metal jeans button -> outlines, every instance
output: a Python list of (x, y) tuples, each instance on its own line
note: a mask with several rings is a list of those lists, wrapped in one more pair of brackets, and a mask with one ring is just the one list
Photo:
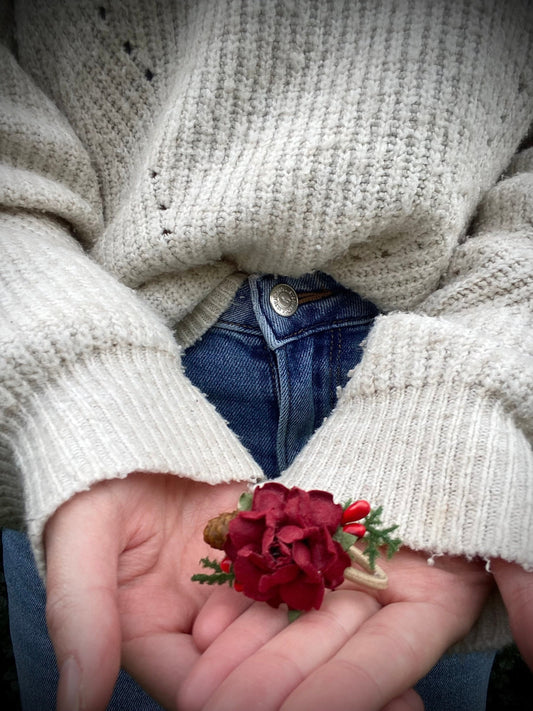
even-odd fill
[(288, 317), (294, 314), (298, 307), (298, 296), (295, 290), (288, 284), (280, 283), (273, 287), (269, 296), (270, 304), (276, 313), (282, 316)]

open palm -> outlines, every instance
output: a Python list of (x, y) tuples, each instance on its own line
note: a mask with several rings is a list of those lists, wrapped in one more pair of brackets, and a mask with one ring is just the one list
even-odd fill
[[(47, 526), (45, 537), (47, 564), (47, 620), (61, 673), (58, 697), (59, 708), (72, 709), (75, 704), (75, 687), (80, 683), (84, 711), (99, 711), (106, 708), (121, 664), (165, 707), (173, 709), (180, 681), (199, 655), (191, 635), (194, 619), (214, 589), (190, 582), (191, 574), (199, 571), (199, 559), (211, 549), (202, 541), (202, 530), (206, 520), (222, 510), (231, 510), (244, 488), (242, 484), (210, 486), (172, 476), (137, 473), (125, 479), (102, 482), (89, 491), (77, 495), (58, 510)], [(235, 616), (251, 602), (231, 589), (217, 591), (219, 596), (231, 596)], [(81, 672), (81, 681), (75, 678)]]
[(460, 558), (441, 557), (432, 568), (427, 565), (427, 556), (403, 549), (390, 564), (390, 585), (386, 591), (370, 593), (346, 582), (340, 590), (328, 593), (320, 610), (307, 613), (288, 627), (280, 630), (273, 625), (271, 638), (267, 643), (257, 642), (258, 630), (268, 625), (268, 608), (254, 604), (221, 632), (215, 598), (201, 612), (195, 626), (195, 639), (204, 653), (197, 661), (181, 688), (179, 709), (215, 711), (257, 709), (264, 711), (339, 710), (363, 711), (422, 708), (420, 699), (409, 689), (431, 668), (450, 645), (465, 635), (478, 616), (492, 583), (483, 566)]
[(422, 709), (421, 701), (411, 689), (449, 647), (466, 634), (477, 618), (495, 578), (510, 612), (516, 638), (529, 663), (533, 662), (530, 633), (533, 628), (533, 577), (518, 566), (495, 560), (493, 579), (480, 563), (444, 556), (428, 567), (426, 554), (403, 550), (386, 566), (391, 584), (386, 591), (368, 592), (350, 583), (326, 594), (323, 606), (288, 625), (286, 610), (251, 601), (227, 587), (213, 588), (190, 582), (190, 575), (199, 571), (199, 558), (213, 553), (202, 541), (204, 522), (221, 511), (233, 509), (245, 485), (237, 483), (213, 487), (173, 476), (137, 473), (124, 479), (104, 482), (68, 501), (51, 519), (44, 534), (47, 560), (47, 620), (61, 670), (58, 711), (77, 709), (80, 688), (83, 711), (104, 711), (121, 663), (163, 707), (182, 711), (299, 710), (406, 711)]

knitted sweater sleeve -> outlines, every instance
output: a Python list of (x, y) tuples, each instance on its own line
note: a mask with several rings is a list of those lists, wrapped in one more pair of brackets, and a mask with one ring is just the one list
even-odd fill
[(361, 496), (383, 506), (387, 521), (399, 523), (401, 537), (407, 546), (434, 554), (453, 554), (489, 558), (499, 556), (533, 569), (533, 461), (531, 447), (533, 360), (531, 317), (533, 237), (533, 148), (518, 153), (503, 178), (483, 197), (467, 237), (456, 247), (440, 286), (413, 311), (389, 313), (379, 317), (367, 341), (362, 361), (353, 371), (349, 382), (340, 396), (337, 407), (284, 476), (285, 484), (329, 489), (339, 501)]
[(231, 479), (254, 481), (261, 472), (227, 426), (181, 371), (179, 348), (163, 321), (130, 289), (123, 286), (88, 256), (86, 249), (104, 228), (98, 186), (87, 152), (57, 108), (24, 74), (10, 52), (1, 46), (0, 99), (0, 254), (0, 419), (1, 465), (0, 494), (2, 525), (17, 526), (25, 522), (41, 563), (40, 532), (49, 516), (69, 497), (105, 478), (121, 477), (138, 470), (175, 473), (213, 484)]
[[(413, 312), (393, 312), (379, 317), (367, 341), (363, 358), (354, 371), (334, 410), (283, 477), (285, 485), (329, 489), (339, 501), (361, 497), (384, 507), (384, 519), (399, 524), (399, 533), (406, 547), (427, 552), (429, 564), (436, 555), (447, 554), (485, 558), (501, 557), (533, 569), (533, 459), (530, 439), (533, 408), (532, 278), (533, 250), (533, 147), (518, 154), (502, 179), (483, 197), (468, 237), (456, 248), (440, 287)], [(500, 647), (512, 640), (501, 598), (496, 590), (469, 636), (454, 651)]]

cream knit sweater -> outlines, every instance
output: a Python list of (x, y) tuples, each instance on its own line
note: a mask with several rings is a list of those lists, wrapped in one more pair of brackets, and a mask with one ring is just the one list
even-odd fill
[[(295, 276), (321, 269), (384, 309), (335, 409), (280, 481), (288, 485), (329, 489), (339, 501), (355, 495), (383, 505), (387, 521), (396, 521), (406, 545), (429, 553), (505, 558), (533, 568), (532, 329), (533, 148), (521, 150), (533, 117), (533, 5), (526, 0), (269, 1), (15, 0), (13, 14), (4, 9), (0, 89), (0, 200), (1, 356), (0, 381), (1, 512), (4, 525), (25, 524), (42, 566), (41, 535), (46, 520), (67, 498), (101, 480), (140, 470), (172, 473), (215, 484), (232, 480), (259, 481), (262, 473), (216, 411), (182, 374), (179, 349), (199, 337), (228, 304), (244, 276), (255, 272)], [(495, 605), (470, 639), (471, 646), (486, 646), (506, 640), (505, 620)]]

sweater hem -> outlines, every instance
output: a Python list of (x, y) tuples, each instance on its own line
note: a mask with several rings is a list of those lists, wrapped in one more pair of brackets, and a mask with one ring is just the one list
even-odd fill
[(127, 349), (92, 355), (84, 361), (66, 367), (58, 378), (35, 393), (20, 410), (14, 433), (17, 466), (24, 473), (26, 497), (26, 516), (28, 531), (41, 573), (43, 569), (42, 532), (47, 520), (63, 502), (100, 481), (117, 477), (122, 478), (135, 471), (170, 473), (213, 485), (233, 481), (257, 482), (262, 476), (260, 468), (214, 408), (184, 375), (178, 357), (160, 351)]

